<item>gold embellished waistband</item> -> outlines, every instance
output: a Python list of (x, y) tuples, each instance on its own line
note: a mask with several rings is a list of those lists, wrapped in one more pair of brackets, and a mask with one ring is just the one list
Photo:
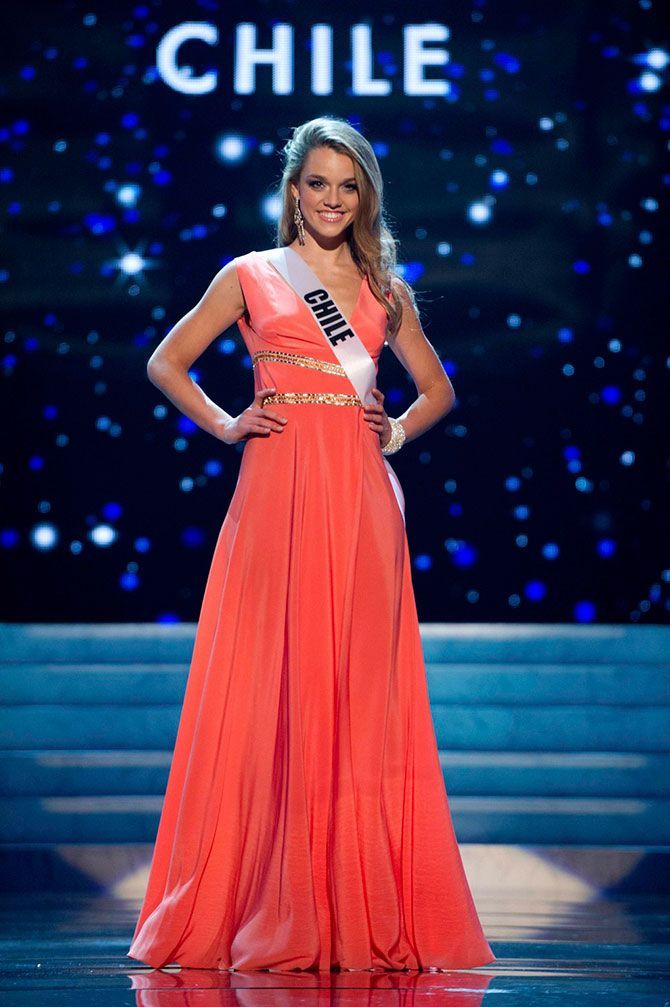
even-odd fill
[(343, 393), (311, 392), (280, 392), (265, 397), (262, 402), (262, 405), (282, 402), (291, 403), (323, 403), (337, 405), (347, 405), (364, 406), (358, 395)]
[(294, 353), (287, 351), (264, 350), (266, 351), (259, 351), (252, 356), (252, 364), (254, 367), (259, 360), (274, 360), (285, 363), (292, 364), (318, 370), (324, 372), (346, 376), (346, 372), (343, 366), (334, 362), (326, 361), (306, 355)]

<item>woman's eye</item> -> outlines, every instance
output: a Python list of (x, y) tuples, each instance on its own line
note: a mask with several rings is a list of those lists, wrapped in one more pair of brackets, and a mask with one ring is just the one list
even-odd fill
[[(308, 183), (310, 187), (315, 187), (320, 185), (323, 183), (319, 180), (310, 180)], [(349, 191), (356, 191), (358, 186), (354, 183), (348, 183), (346, 187)]]

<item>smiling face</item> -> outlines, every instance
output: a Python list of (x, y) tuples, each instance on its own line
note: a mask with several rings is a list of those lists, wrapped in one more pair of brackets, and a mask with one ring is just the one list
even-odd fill
[(348, 226), (353, 222), (359, 203), (358, 185), (354, 176), (354, 164), (352, 158), (327, 146), (322, 146), (309, 150), (297, 185), (291, 184), (292, 197), (299, 197), (305, 230), (322, 244), (329, 244), (335, 239), (341, 239)]

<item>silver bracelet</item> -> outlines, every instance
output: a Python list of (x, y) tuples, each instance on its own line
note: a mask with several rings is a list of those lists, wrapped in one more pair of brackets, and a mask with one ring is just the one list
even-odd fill
[(388, 417), (392, 430), (392, 435), (388, 442), (381, 450), (383, 455), (390, 455), (396, 453), (402, 446), (406, 439), (406, 432), (400, 421), (394, 418)]

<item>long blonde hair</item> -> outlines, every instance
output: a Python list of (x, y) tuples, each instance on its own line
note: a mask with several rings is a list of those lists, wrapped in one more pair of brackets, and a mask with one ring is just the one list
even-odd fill
[(276, 247), (284, 247), (297, 238), (297, 228), (294, 218), (294, 201), (291, 191), (291, 183), (297, 184), (309, 151), (315, 147), (326, 146), (351, 157), (359, 195), (359, 205), (353, 222), (350, 226), (347, 239), (353, 260), (367, 276), (369, 285), (375, 297), (384, 307), (388, 315), (386, 337), (394, 337), (401, 324), (403, 307), (401, 298), (393, 281), (395, 277), (405, 289), (418, 316), (419, 312), (413, 289), (398, 272), (396, 242), (388, 223), (383, 205), (383, 180), (377, 158), (369, 141), (344, 118), (323, 115), (293, 128), (292, 135), (282, 150), (284, 164), (280, 183), (277, 190), (282, 206), (277, 226)]

